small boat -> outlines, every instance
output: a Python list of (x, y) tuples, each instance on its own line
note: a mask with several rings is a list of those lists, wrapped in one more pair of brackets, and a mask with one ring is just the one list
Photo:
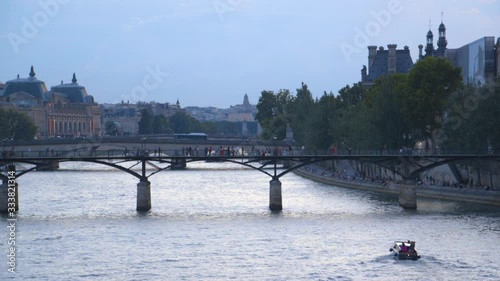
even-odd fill
[(395, 241), (393, 246), (388, 250), (393, 253), (393, 255), (396, 259), (401, 260), (416, 260), (420, 259), (420, 257), (415, 249), (415, 241), (410, 241), (408, 240), (407, 242), (401, 241)]

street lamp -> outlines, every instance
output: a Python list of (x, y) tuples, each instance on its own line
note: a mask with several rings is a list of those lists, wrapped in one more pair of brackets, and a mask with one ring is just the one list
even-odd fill
[(402, 136), (404, 140), (405, 144), (405, 146), (404, 150), (407, 150), (402, 152), (406, 154), (410, 154), (411, 150), (412, 147), (408, 147), (408, 142), (412, 143), (411, 142), (412, 134), (410, 133), (406, 134), (403, 134)]
[(405, 141), (405, 146), (408, 146), (408, 141), (411, 141), (412, 136), (413, 135), (409, 133), (407, 134), (403, 134), (402, 136)]
[(274, 156), (277, 156), (277, 136), (273, 136), (274, 144)]
[(277, 136), (273, 136), (274, 142), (274, 175), (273, 179), (275, 179), (277, 174), (277, 158), (278, 154), (277, 147)]

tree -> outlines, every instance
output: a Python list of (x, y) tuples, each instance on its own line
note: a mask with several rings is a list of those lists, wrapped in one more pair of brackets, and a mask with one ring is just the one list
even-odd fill
[[(414, 133), (409, 126), (409, 121), (403, 110), (403, 106), (406, 88), (407, 79), (407, 75), (399, 74), (383, 77), (376, 80), (375, 84), (369, 89), (363, 102), (369, 116), (366, 121), (371, 126), (371, 140), (375, 146), (386, 146), (389, 148), (399, 148), (405, 145), (413, 146), (410, 144), (404, 143), (403, 134)], [(412, 139), (420, 137), (413, 134)]]
[(277, 100), (275, 95), (273, 91), (263, 90), (256, 106), (257, 110), (257, 115), (256, 113), (255, 120), (260, 124), (263, 129), (269, 127), (269, 123), (273, 116), (273, 110), (277, 105)]
[(351, 86), (347, 85), (341, 89), (339, 91), (334, 103), (335, 113), (332, 117), (332, 122), (329, 126), (333, 136), (332, 143), (341, 149), (352, 148), (360, 148), (366, 145), (368, 132), (366, 128), (367, 124), (363, 114), (365, 114), (365, 110), (361, 103), (361, 102), (364, 97), (364, 90), (361, 83), (356, 83)]
[(497, 127), (500, 122), (500, 113), (498, 110), (498, 104), (500, 104), (500, 78), (497, 78), (495, 85), (490, 87), (469, 84), (451, 95), (448, 101), (446, 113), (442, 120), (443, 126), (443, 134), (440, 135), (440, 141), (446, 149), (476, 151), (486, 151), (489, 145), (495, 148), (500, 148), (500, 133)]
[(154, 116), (152, 124), (152, 130), (154, 134), (158, 134), (165, 133), (171, 131), (171, 130), (169, 127), (169, 123), (167, 118), (163, 115), (156, 115), (158, 116)]
[(0, 108), (0, 139), (19, 140), (32, 140), (36, 134), (37, 130), (36, 126), (29, 116), (24, 113), (16, 111), (10, 109), (6, 110)]
[(115, 136), (120, 134), (120, 130), (121, 126), (119, 123), (114, 121), (108, 120), (105, 124), (105, 128), (106, 134), (111, 136)]
[(285, 89), (281, 89), (276, 95), (273, 91), (262, 91), (257, 106), (258, 111), (255, 118), (259, 123), (263, 129), (262, 137), (265, 139), (271, 139), (275, 137), (278, 139), (284, 139), (286, 136), (286, 130), (290, 117), (289, 113), (291, 104), (293, 100), (289, 90)]
[(186, 113), (182, 111), (176, 113), (169, 118), (169, 123), (170, 125), (172, 130), (176, 133), (184, 133), (199, 132), (202, 128), (200, 122), (193, 117)]
[(429, 57), (418, 61), (408, 75), (407, 86), (407, 90), (403, 92), (405, 95), (402, 101), (403, 111), (410, 124), (412, 130), (418, 130), (423, 132), (439, 128), (441, 124), (437, 121), (443, 115), (449, 96), (459, 88), (462, 84), (461, 70), (452, 66), (448, 60), (444, 58)]
[(306, 119), (306, 131), (304, 135), (304, 143), (306, 147), (325, 149), (334, 143), (335, 134), (334, 130), (338, 112), (337, 110), (338, 102), (332, 92), (328, 95), (325, 91), (323, 95), (318, 101), (316, 101), (313, 105), (310, 117)]
[(139, 112), (141, 113), (141, 118), (138, 125), (139, 134), (150, 134), (154, 131), (152, 130), (153, 122), (153, 117), (149, 112), (147, 109), (143, 109)]
[(301, 88), (297, 89), (296, 98), (292, 102), (291, 108), (291, 112), (289, 112), (293, 117), (291, 125), (294, 133), (294, 137), (298, 143), (304, 143), (305, 137), (305, 131), (307, 125), (307, 120), (312, 109), (314, 104), (314, 100), (311, 93), (308, 88), (307, 84), (303, 82), (301, 84)]
[(341, 104), (342, 107), (346, 108), (349, 106), (354, 106), (361, 102), (363, 100), (364, 94), (364, 90), (361, 82), (354, 83), (352, 87), (348, 85), (347, 85), (338, 91), (338, 99)]

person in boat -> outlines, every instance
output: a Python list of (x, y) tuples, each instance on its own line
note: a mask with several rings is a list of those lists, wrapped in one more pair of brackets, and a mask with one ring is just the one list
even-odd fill
[(414, 252), (415, 250), (415, 241), (411, 241), (410, 243), (409, 250), (410, 252)]
[(401, 246), (401, 250), (399, 251), (403, 252), (407, 252), (408, 249), (404, 242), (403, 242)]

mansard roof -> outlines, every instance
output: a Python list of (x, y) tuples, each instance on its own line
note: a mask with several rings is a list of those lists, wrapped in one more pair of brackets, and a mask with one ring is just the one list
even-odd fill
[(41, 99), (45, 99), (44, 95), (47, 91), (47, 89), (44, 82), (36, 78), (33, 68), (31, 65), (31, 70), (28, 78), (20, 78), (18, 74), (16, 79), (11, 80), (7, 81), (3, 92), (3, 96), (7, 96), (19, 92), (24, 92)]
[[(373, 81), (380, 77), (385, 76), (389, 74), (388, 66), (388, 62), (389, 50), (385, 50), (381, 48), (377, 51), (374, 60), (372, 65), (371, 65), (367, 79), (369, 81)], [(408, 47), (404, 47), (406, 48), (402, 50), (396, 50), (396, 73), (407, 73), (413, 65), (413, 63)]]
[(93, 102), (93, 98), (87, 94), (85, 87), (81, 86), (77, 83), (77, 81), (75, 73), (73, 73), (73, 76), (72, 83), (68, 83), (64, 84), (61, 80), (61, 85), (52, 86), (51, 89), (52, 92), (62, 93), (65, 94), (70, 101), (76, 103), (89, 103), (90, 100), (92, 104)]

